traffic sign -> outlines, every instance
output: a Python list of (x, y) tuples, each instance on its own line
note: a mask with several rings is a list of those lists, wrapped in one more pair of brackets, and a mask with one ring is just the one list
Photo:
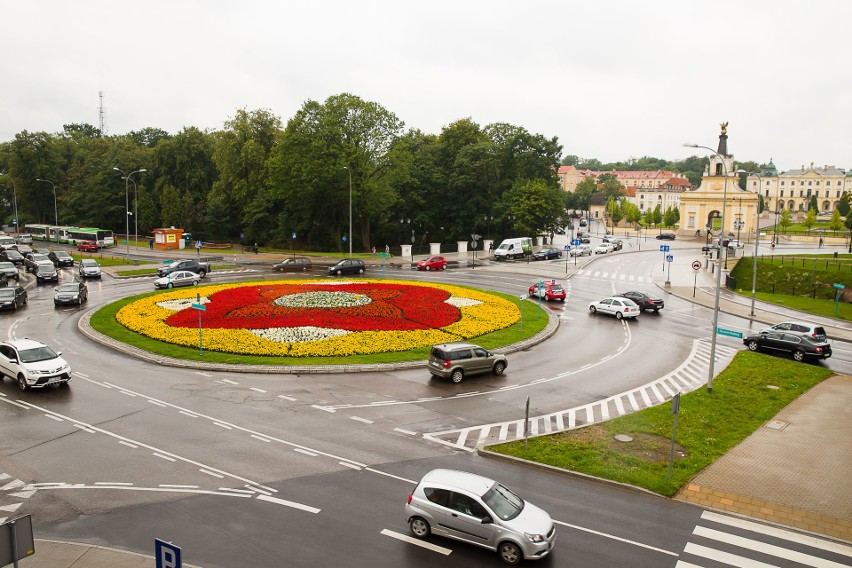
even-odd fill
[(717, 334), (741, 339), (744, 335), (740, 332), (734, 331), (719, 327), (717, 327)]
[(579, 239), (575, 239), (571, 241), (571, 243), (572, 245), (577, 246), (581, 244), (581, 242)]
[(567, 244), (564, 246), (564, 250), (568, 251), (571, 250), (571, 245)]
[(202, 304), (196, 303), (191, 303), (191, 308), (194, 309), (201, 311), (206, 311), (206, 306)]
[(181, 568), (181, 549), (178, 547), (168, 542), (159, 539), (155, 539), (155, 554), (156, 568)]
[(670, 262), (669, 263), (673, 262), (673, 255), (666, 255), (666, 262)]
[(296, 239), (297, 238), (297, 234), (298, 233), (294, 232), (292, 234), (292, 239)]
[(663, 252), (669, 252), (670, 248), (670, 246), (668, 245), (660, 245), (660, 251)]
[(472, 240), (470, 244), (471, 244), (471, 248), (475, 250), (478, 246), (478, 241), (476, 240)]
[(342, 237), (343, 242), (346, 242), (347, 241), (347, 237), (348, 236), (344, 235)]
[(702, 262), (698, 260), (694, 260), (691, 265), (693, 270), (697, 271), (698, 270), (702, 267)]

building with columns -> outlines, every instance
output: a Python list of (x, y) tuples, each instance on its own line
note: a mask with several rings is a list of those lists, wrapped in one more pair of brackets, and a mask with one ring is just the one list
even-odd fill
[(723, 123), (717, 150), (709, 159), (709, 163), (703, 174), (700, 186), (696, 189), (685, 191), (680, 194), (680, 224), (678, 235), (683, 237), (694, 236), (698, 230), (703, 235), (714, 226), (714, 218), (721, 218), (724, 210), (724, 217), (721, 221), (722, 233), (737, 235), (744, 239), (746, 235), (753, 234), (757, 223), (758, 201), (757, 194), (740, 188), (738, 183), (739, 177), (735, 170), (733, 154), (728, 154), (727, 145), (726, 123)]
[(759, 174), (750, 174), (747, 181), (747, 190), (762, 195), (764, 202), (764, 215), (789, 209), (795, 218), (803, 217), (808, 211), (812, 196), (817, 198), (819, 212), (834, 212), (844, 191), (852, 194), (852, 170), (846, 170), (830, 165), (815, 167), (813, 161), (807, 169), (803, 164), (801, 168), (779, 173), (771, 160)]

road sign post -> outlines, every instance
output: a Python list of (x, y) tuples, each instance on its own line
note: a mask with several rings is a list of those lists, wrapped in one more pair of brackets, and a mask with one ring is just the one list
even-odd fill
[(671, 480), (672, 467), (674, 455), (674, 451), (676, 435), (677, 419), (679, 412), (679, 408), (681, 393), (677, 392), (672, 399), (672, 405), (671, 412), (674, 417), (673, 422), (673, 430), (671, 447), (670, 458), (670, 462), (668, 470), (668, 480)]
[(717, 327), (716, 331), (718, 335), (720, 335), (737, 338), (742, 339), (743, 333), (719, 327)]
[(699, 260), (694, 260), (691, 265), (694, 272), (694, 281), (693, 298), (696, 294), (697, 282), (697, 276), (698, 272), (702, 266), (702, 262)]
[(18, 568), (18, 561), (33, 555), (35, 551), (34, 546), (31, 517), (30, 515), (25, 515), (0, 524), (0, 566), (6, 566), (13, 563), (14, 568)]
[(202, 304), (200, 298), (200, 294), (197, 294), (196, 302), (191, 304), (191, 308), (198, 311), (199, 340), (199, 355), (203, 355), (203, 348), (202, 325), (202, 312), (206, 310), (206, 306)]
[(662, 270), (665, 271), (665, 267), (666, 255), (665, 253), (669, 252), (671, 246), (667, 245), (660, 245), (660, 250), (663, 254), (663, 261)]
[(665, 282), (666, 287), (670, 287), (671, 283), (670, 282), (670, 274), (671, 262), (672, 264), (674, 258), (673, 255), (665, 255), (665, 260), (668, 264), (669, 269), (668, 270), (667, 274), (667, 278)]
[(834, 312), (836, 316), (838, 313), (839, 303), (839, 299), (844, 288), (845, 290), (845, 285), (841, 283), (834, 283), (833, 286), (836, 290), (835, 306), (835, 310)]
[(156, 568), (181, 568), (181, 549), (171, 543), (159, 539), (155, 539), (155, 556)]

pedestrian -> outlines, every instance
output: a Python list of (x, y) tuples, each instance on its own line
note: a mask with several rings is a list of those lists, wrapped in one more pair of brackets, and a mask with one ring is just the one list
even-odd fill
[(373, 258), (376, 254), (376, 248), (374, 245), (371, 250)]
[(200, 255), (200, 253), (202, 246), (202, 242), (199, 238), (196, 242), (195, 249), (196, 247), (197, 255), (201, 256)]
[(386, 254), (390, 254), (390, 249), (389, 245), (386, 245), (385, 248), (385, 252)]
[(257, 242), (255, 242), (254, 245), (254, 253), (258, 255), (259, 249)]
[(817, 248), (822, 248), (824, 243), (824, 241), (822, 237), (820, 237), (819, 240), (819, 247)]
[(149, 239), (149, 249), (153, 250), (154, 246), (154, 239), (153, 237)]

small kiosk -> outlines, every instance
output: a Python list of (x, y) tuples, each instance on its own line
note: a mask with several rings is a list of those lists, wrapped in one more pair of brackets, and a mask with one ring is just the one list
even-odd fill
[(153, 230), (154, 238), (154, 248), (158, 250), (171, 250), (184, 249), (186, 245), (186, 241), (183, 237), (184, 231), (178, 228), (171, 227), (169, 228), (158, 228)]

